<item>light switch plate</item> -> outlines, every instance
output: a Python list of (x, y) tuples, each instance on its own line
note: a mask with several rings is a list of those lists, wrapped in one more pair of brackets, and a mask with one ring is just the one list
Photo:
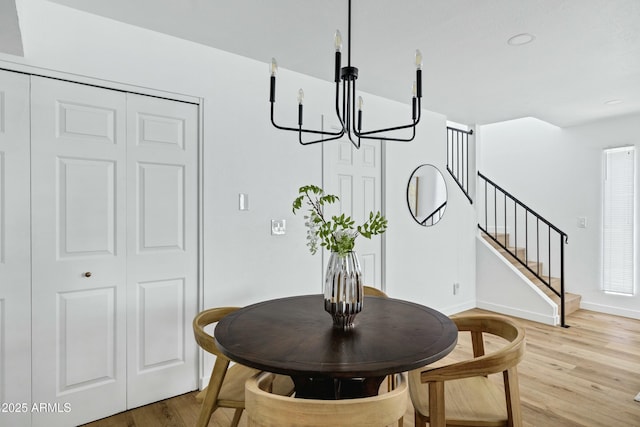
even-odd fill
[(239, 193), (238, 202), (238, 206), (241, 211), (249, 210), (249, 205), (248, 194), (244, 193)]

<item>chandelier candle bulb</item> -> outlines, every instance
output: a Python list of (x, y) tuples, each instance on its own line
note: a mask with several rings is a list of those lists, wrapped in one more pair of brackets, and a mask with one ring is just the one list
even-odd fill
[(420, 70), (422, 69), (422, 65), (423, 59), (421, 51), (418, 49), (416, 49), (415, 56), (415, 64), (417, 69)]
[(341, 52), (342, 46), (342, 38), (341, 34), (339, 30), (336, 30), (334, 37), (334, 44), (336, 52)]
[(303, 89), (299, 89), (298, 94), (298, 122), (299, 126), (302, 126), (303, 122), (303, 107), (304, 93)]
[(278, 67), (275, 58), (272, 58), (270, 66), (270, 101), (271, 103), (275, 102), (275, 83), (276, 75)]

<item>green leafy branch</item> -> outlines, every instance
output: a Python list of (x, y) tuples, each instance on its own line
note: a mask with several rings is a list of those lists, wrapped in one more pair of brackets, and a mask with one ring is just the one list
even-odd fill
[(352, 218), (343, 214), (326, 219), (324, 209), (326, 205), (340, 201), (337, 196), (324, 193), (323, 189), (314, 185), (300, 187), (298, 197), (294, 200), (292, 210), (294, 214), (303, 207), (303, 203), (307, 205), (309, 214), (305, 216), (307, 231), (307, 245), (313, 255), (318, 251), (318, 240), (321, 246), (331, 251), (343, 256), (354, 250), (355, 238), (359, 235), (369, 239), (373, 236), (384, 233), (387, 228), (387, 221), (379, 211), (375, 213), (371, 212), (368, 219), (365, 223), (354, 228), (355, 222)]

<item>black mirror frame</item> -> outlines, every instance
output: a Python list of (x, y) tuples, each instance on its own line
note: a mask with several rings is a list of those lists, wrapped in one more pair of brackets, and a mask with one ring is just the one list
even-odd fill
[[(426, 163), (428, 164), (422, 164), (415, 168), (411, 174), (407, 183), (406, 196), (407, 207), (412, 217), (416, 223), (424, 227), (429, 227), (434, 225), (438, 223), (442, 218), (446, 210), (447, 205), (448, 201), (448, 190), (446, 182), (442, 173), (435, 165)], [(424, 221), (420, 221), (413, 212), (411, 205), (410, 196), (409, 192), (412, 180), (417, 171), (421, 168), (426, 166), (429, 166), (435, 169), (438, 173), (444, 184), (445, 193), (446, 195), (444, 203), (434, 210), (432, 214), (427, 217)], [(441, 211), (437, 220), (428, 224), (426, 223), (432, 216)]]

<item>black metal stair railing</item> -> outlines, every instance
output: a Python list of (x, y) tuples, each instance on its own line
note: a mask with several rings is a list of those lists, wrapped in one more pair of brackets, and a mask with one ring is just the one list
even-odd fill
[[(565, 320), (565, 288), (564, 265), (564, 246), (568, 241), (568, 235), (478, 171), (479, 182), (478, 187), (478, 196), (484, 203), (483, 209), (478, 209), (479, 217), (478, 227), (490, 238), (506, 251), (556, 295), (560, 298), (561, 326), (567, 327)], [(553, 273), (559, 277), (560, 289), (556, 289), (552, 280)], [(559, 238), (559, 246), (551, 244)], [(513, 245), (510, 245), (510, 237), (513, 233)], [(489, 227), (493, 227), (493, 232), (489, 231)], [(543, 274), (546, 267), (547, 275)], [(485, 214), (482, 222), (482, 214)]]
[(472, 205), (473, 201), (469, 193), (469, 136), (473, 134), (473, 130), (466, 131), (447, 126), (447, 163), (446, 168)]

